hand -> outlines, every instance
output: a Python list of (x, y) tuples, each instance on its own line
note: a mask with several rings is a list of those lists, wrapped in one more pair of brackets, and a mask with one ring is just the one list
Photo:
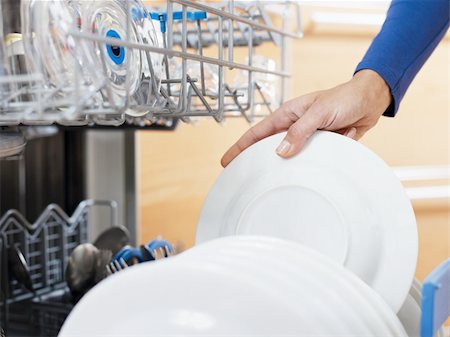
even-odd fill
[(294, 99), (285, 103), (272, 114), (251, 128), (226, 152), (221, 161), (222, 166), (226, 166), (237, 156), (248, 147), (262, 139), (277, 133), (288, 131), (286, 136), (276, 150), (277, 154), (286, 159), (300, 152), (306, 142), (316, 130), (323, 130), (334, 131), (357, 140), (376, 124), (381, 116), (391, 103), (392, 98), (389, 87), (380, 75), (369, 69), (360, 71), (349, 81), (332, 89), (311, 93)]

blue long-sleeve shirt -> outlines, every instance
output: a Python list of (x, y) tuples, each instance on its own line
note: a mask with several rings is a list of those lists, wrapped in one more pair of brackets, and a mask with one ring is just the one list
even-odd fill
[(363, 59), (357, 67), (355, 72), (364, 69), (370, 69), (376, 71), (386, 82), (390, 88), (393, 100), (391, 105), (383, 115), (394, 117), (403, 97), (414, 78), (445, 34), (449, 27), (450, 19), (450, 0), (393, 0), (388, 11), (386, 19), (379, 34), (375, 38)]

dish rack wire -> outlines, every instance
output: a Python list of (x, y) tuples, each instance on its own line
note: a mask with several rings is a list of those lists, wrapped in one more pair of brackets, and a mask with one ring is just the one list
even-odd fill
[[(113, 201), (97, 200), (85, 200), (80, 203), (71, 217), (56, 204), (51, 204), (46, 208), (35, 222), (31, 224), (18, 210), (9, 210), (0, 219), (0, 272), (1, 278), (0, 299), (0, 326), (8, 333), (24, 335), (38, 332), (40, 336), (47, 336), (56, 335), (61, 325), (73, 306), (70, 299), (63, 301), (67, 292), (64, 273), (70, 255), (74, 248), (82, 243), (88, 242), (88, 230), (90, 210), (95, 207), (101, 207), (109, 209), (111, 226), (117, 226), (118, 217), (117, 203)], [(13, 277), (10, 269), (9, 256), (11, 247), (16, 247), (21, 251), (27, 263), (32, 282), (33, 291), (28, 290)]]
[[(127, 123), (142, 126), (158, 123), (163, 124), (167, 120), (180, 119), (188, 123), (194, 117), (213, 117), (218, 123), (226, 117), (243, 117), (249, 122), (270, 112), (283, 101), (287, 77), (286, 39), (297, 39), (302, 36), (299, 4), (293, 1), (238, 1), (231, 0), (219, 3), (211, 2), (206, 3), (189, 0), (167, 0), (166, 7), (148, 10), (157, 30), (163, 41), (163, 47), (134, 42), (128, 38), (133, 15), (127, 10), (127, 35), (121, 38), (96, 35), (79, 29), (71, 29), (67, 34), (79, 43), (94, 42), (102, 47), (124, 48), (129, 51), (138, 50), (148, 55), (160, 55), (163, 59), (163, 73), (161, 77), (151, 76), (149, 86), (155, 91), (156, 104), (137, 107), (146, 111), (145, 116), (131, 117), (125, 113), (130, 107), (130, 97), (132, 90), (127, 79), (126, 84), (127, 97), (123, 104), (114, 104), (113, 100), (97, 103), (92, 99), (101, 89), (108, 96), (111, 89), (110, 81), (99, 69), (100, 84), (93, 90), (84, 90), (80, 77), (80, 64), (75, 63), (74, 88), (62, 88), (46, 85), (46, 75), (44, 70), (29, 74), (2, 76), (0, 80), (3, 94), (0, 95), (0, 125), (43, 125), (56, 123), (69, 126), (96, 125), (117, 126)], [(253, 64), (257, 46), (272, 43), (279, 52), (279, 70)], [(269, 76), (273, 81), (276, 77), (279, 94), (274, 103), (263, 91), (258, 76)], [(234, 71), (240, 71), (245, 80), (241, 88), (233, 87), (227, 74)], [(208, 64), (212, 68), (217, 79), (216, 88), (210, 88), (206, 76)], [(174, 58), (178, 61), (181, 74), (174, 74), (169, 65)], [(188, 73), (191, 65), (200, 68), (200, 73)], [(148, 62), (150, 74), (155, 75), (152, 62)], [(237, 58), (237, 51), (246, 57)], [(206, 56), (214, 50), (216, 56)], [(102, 58), (103, 70), (107, 66)], [(292, 13), (296, 24), (292, 25)], [(127, 62), (127, 70), (132, 66)], [(273, 7), (279, 7), (274, 13)], [(64, 89), (65, 95), (59, 95)], [(279, 24), (274, 24), (273, 19)]]

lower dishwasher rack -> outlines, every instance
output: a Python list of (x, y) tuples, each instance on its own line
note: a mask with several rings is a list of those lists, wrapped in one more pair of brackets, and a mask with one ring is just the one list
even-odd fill
[[(90, 209), (94, 207), (105, 207), (110, 209), (111, 226), (117, 226), (117, 205), (115, 201), (85, 200), (79, 204), (72, 216), (68, 216), (58, 205), (51, 204), (44, 210), (35, 223), (31, 224), (16, 210), (9, 210), (0, 219), (0, 273), (1, 277), (0, 310), (0, 325), (8, 336), (21, 336), (25, 335), (40, 336), (56, 336), (62, 324), (73, 306), (65, 281), (65, 270), (70, 254), (77, 245), (88, 241), (88, 230)], [(19, 249), (28, 265), (32, 283), (32, 291), (21, 284), (13, 277), (9, 261), (9, 256), (13, 247)]]

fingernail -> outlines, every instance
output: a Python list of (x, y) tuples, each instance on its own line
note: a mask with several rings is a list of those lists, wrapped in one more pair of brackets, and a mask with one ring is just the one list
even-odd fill
[(356, 128), (353, 127), (349, 129), (345, 135), (346, 136), (353, 139), (353, 138), (356, 134), (356, 130), (357, 132)]
[(283, 140), (276, 150), (277, 154), (281, 156), (285, 156), (289, 151), (291, 147), (291, 145), (288, 141), (284, 140)]

